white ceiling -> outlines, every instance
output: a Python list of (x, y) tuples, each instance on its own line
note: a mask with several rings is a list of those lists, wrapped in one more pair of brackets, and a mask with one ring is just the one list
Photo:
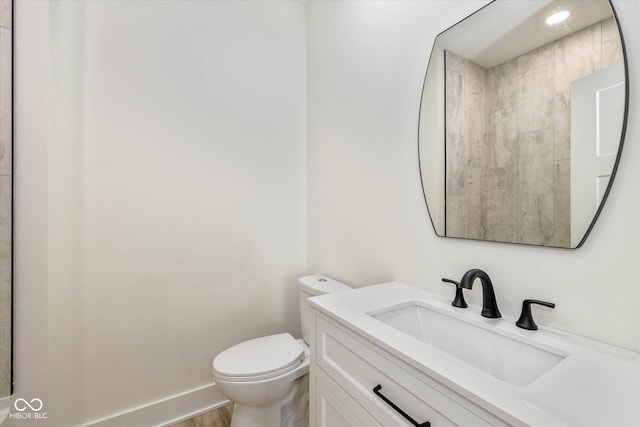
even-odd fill
[[(613, 16), (608, 0), (496, 0), (437, 37), (436, 46), (449, 50), (486, 68), (490, 68), (593, 24)], [(567, 20), (553, 27), (546, 25), (544, 21), (551, 13), (563, 9), (569, 10), (571, 14)]]

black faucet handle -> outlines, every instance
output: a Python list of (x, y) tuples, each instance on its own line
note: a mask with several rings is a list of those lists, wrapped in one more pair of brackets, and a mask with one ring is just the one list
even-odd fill
[(522, 309), (520, 317), (516, 322), (516, 325), (521, 328), (529, 330), (537, 330), (538, 327), (533, 318), (531, 310), (531, 305), (534, 304), (542, 305), (551, 308), (556, 308), (554, 303), (539, 300), (529, 299), (525, 299), (522, 305)]
[(444, 278), (443, 277), (441, 281), (454, 284), (456, 287), (456, 291), (454, 299), (451, 304), (453, 306), (461, 308), (466, 308), (468, 307), (466, 302), (464, 299), (462, 288), (459, 282), (450, 279)]

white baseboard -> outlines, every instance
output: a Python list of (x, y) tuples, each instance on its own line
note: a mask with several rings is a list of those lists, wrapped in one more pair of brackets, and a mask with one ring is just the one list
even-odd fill
[(214, 383), (163, 399), (89, 422), (85, 426), (90, 427), (155, 426), (167, 426), (228, 404), (229, 402), (220, 392)]

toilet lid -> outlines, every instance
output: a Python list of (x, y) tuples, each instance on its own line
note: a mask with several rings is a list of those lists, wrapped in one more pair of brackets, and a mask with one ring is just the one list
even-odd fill
[(264, 379), (287, 372), (301, 363), (304, 358), (304, 349), (288, 332), (249, 340), (228, 348), (219, 354), (213, 361), (213, 371), (220, 376), (242, 379)]

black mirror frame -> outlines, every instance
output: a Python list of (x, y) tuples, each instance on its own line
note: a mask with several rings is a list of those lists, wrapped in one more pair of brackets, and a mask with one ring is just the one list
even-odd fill
[(445, 238), (449, 238), (474, 241), (501, 243), (549, 248), (566, 249), (577, 249), (582, 247), (595, 225), (601, 213), (606, 202), (615, 179), (620, 162), (624, 144), (628, 119), (629, 103), (629, 74), (627, 53), (623, 34), (617, 14), (611, 0), (607, 0), (612, 11), (620, 37), (622, 49), (624, 70), (625, 74), (625, 99), (624, 112), (619, 145), (615, 161), (607, 188), (590, 224), (580, 242), (574, 247), (546, 246), (528, 243), (514, 242), (505, 242), (454, 237), (438, 234), (430, 212), (423, 183), (423, 173), (420, 163), (420, 124), (422, 116), (422, 104), (426, 82), (426, 78), (436, 43), (439, 36), (467, 19), (471, 16), (490, 6), (500, 0), (492, 0), (492, 1), (439, 33), (434, 40), (426, 70), (420, 99), (418, 119), (417, 145), (418, 151), (418, 166), (420, 181), (420, 185), (430, 221), (433, 229), (436, 236)]

